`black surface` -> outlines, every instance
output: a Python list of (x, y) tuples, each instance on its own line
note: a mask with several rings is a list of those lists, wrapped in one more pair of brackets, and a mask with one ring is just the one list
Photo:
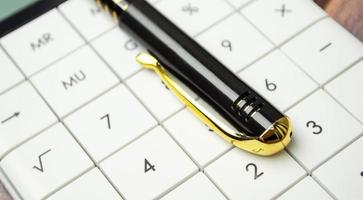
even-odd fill
[(23, 25), (41, 15), (50, 10), (54, 8), (66, 0), (41, 0), (29, 6), (14, 14), (2, 21), (0, 21), (0, 37), (1, 37), (7, 34)]

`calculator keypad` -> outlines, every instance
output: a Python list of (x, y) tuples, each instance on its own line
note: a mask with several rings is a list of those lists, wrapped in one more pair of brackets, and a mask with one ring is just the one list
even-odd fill
[[(361, 148), (363, 130), (362, 93), (362, 44), (341, 28), (311, 1), (291, 0), (147, 0), (263, 96), (292, 118), (294, 129), (292, 142), (285, 151), (271, 157), (259, 157), (240, 150), (227, 143), (201, 122), (176, 98), (155, 73), (141, 68), (135, 61), (135, 56), (145, 49), (123, 30), (91, 0), (70, 0), (0, 39), (0, 167), (22, 199), (243, 199), (295, 199), (312, 197), (322, 199), (349, 199), (362, 197), (363, 193), (359, 188), (363, 172), (358, 154)], [(205, 104), (195, 94), (191, 93), (198, 102)]]

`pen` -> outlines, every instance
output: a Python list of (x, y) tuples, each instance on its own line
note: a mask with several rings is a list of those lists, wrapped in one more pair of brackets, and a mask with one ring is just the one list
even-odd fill
[[(292, 125), (288, 117), (284, 115), (255, 91), (235, 75), (191, 38), (144, 0), (95, 0), (117, 20), (122, 28), (126, 30), (133, 36), (147, 49), (148, 53), (140, 53), (135, 59), (144, 67), (154, 70), (162, 80), (185, 105), (201, 120), (224, 139), (237, 147), (252, 153), (265, 156), (274, 154), (284, 149), (291, 139)], [(212, 113), (207, 108), (196, 101), (174, 80), (173, 75), (198, 95), (223, 118), (222, 120)]]

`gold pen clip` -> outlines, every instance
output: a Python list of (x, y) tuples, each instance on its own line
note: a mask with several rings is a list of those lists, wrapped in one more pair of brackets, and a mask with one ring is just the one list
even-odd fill
[[(197, 117), (216, 133), (228, 142), (241, 149), (245, 150), (254, 154), (266, 156), (274, 154), (282, 150), (290, 142), (291, 138), (292, 125), (288, 117), (283, 117), (270, 126), (271, 127), (258, 137), (250, 137), (243, 133), (238, 132), (223, 122), (195, 100), (174, 81), (168, 73), (161, 65), (157, 59), (148, 53), (139, 53), (136, 58), (137, 62), (146, 68), (151, 69), (157, 73), (166, 85)], [(279, 139), (269, 140), (272, 135), (278, 136)]]

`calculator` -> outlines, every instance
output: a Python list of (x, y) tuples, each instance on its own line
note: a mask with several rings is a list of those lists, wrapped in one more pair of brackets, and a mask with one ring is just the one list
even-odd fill
[[(284, 151), (269, 157), (257, 156), (234, 147), (220, 138), (194, 116), (151, 71), (143, 69), (135, 62), (135, 56), (146, 49), (123, 30), (94, 0), (2, 0), (0, 4), (0, 199), (49, 200), (79, 199), (100, 200), (147, 200), (152, 199), (175, 200), (195, 199), (222, 200), (263, 199), (363, 199), (363, 96), (363, 44), (310, 0), (146, 0), (152, 5), (281, 111), (291, 118), (294, 125), (292, 140)], [(197, 95), (191, 94), (195, 99), (203, 104)]]

